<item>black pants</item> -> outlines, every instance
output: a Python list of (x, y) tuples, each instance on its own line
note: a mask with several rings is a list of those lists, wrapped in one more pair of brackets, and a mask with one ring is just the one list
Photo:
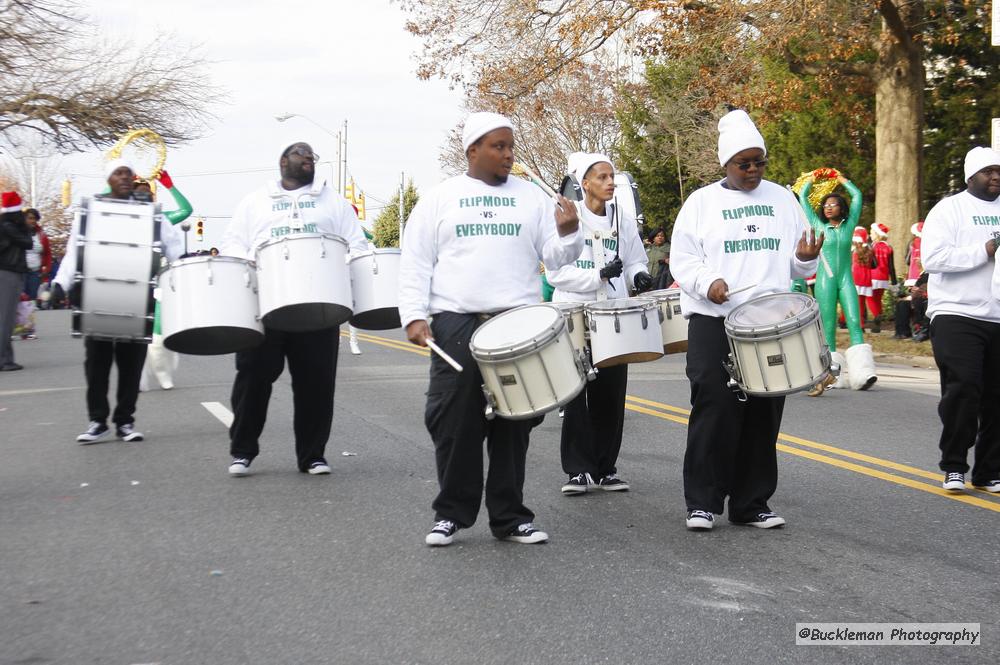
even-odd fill
[(476, 315), (446, 312), (434, 315), (431, 327), (434, 340), (465, 369), (460, 374), (435, 354), (431, 355), (430, 377), (425, 414), (425, 424), (434, 443), (437, 471), (440, 490), (432, 505), (437, 519), (449, 519), (465, 529), (475, 523), (483, 496), (483, 439), (489, 458), (485, 486), (485, 501), (492, 533), (501, 538), (519, 524), (531, 522), (535, 516), (523, 503), (523, 487), (525, 476), (525, 463), (530, 431), (541, 419), (524, 420), (486, 419), (484, 414), (485, 400), (481, 387), (483, 380), (469, 347), (472, 335), (481, 322)]
[(1000, 404), (1000, 324), (955, 315), (936, 315), (931, 326), (931, 337), (934, 356), (939, 369), (942, 395), (938, 410), (943, 426), (939, 445), (942, 453), (940, 467), (943, 472), (968, 472), (967, 453), (969, 448), (975, 447), (975, 462), (972, 475), (973, 484), (981, 485), (991, 480), (1000, 479), (1000, 416), (997, 409)]
[(111, 413), (108, 398), (109, 382), (112, 363), (117, 364), (118, 378), (116, 397), (116, 406), (112, 418), (115, 425), (133, 424), (142, 370), (147, 352), (147, 344), (139, 342), (98, 340), (90, 337), (85, 337), (85, 361), (84, 366), (87, 385), (86, 395), (89, 419), (95, 422), (105, 423)]
[(722, 514), (725, 497), (729, 497), (729, 519), (733, 521), (750, 521), (760, 512), (769, 511), (768, 502), (777, 487), (776, 442), (784, 406), (784, 397), (749, 397), (744, 403), (725, 385), (729, 377), (721, 364), (730, 352), (722, 318), (694, 314), (689, 321), (687, 363), (687, 375), (691, 383), (692, 412), (689, 419), (687, 445), (683, 468), (685, 497), (688, 510), (697, 509)]
[(237, 374), (233, 385), (231, 399), (234, 417), (230, 432), (232, 456), (253, 459), (259, 454), (259, 437), (264, 428), (273, 384), (283, 371), (286, 357), (291, 377), (294, 409), (293, 424), (298, 469), (305, 472), (312, 462), (324, 457), (325, 447), (331, 431), (334, 406), (335, 380), (339, 348), (339, 328), (309, 332), (287, 332), (265, 329), (265, 340), (261, 346), (235, 354)]
[(895, 305), (895, 335), (901, 337), (911, 337), (910, 319), (911, 313), (911, 300), (899, 299)]
[(561, 457), (563, 470), (570, 476), (589, 472), (595, 480), (617, 472), (616, 464), (622, 441), (628, 369), (627, 364), (599, 369), (596, 380), (587, 383), (585, 389), (565, 407), (561, 433)]

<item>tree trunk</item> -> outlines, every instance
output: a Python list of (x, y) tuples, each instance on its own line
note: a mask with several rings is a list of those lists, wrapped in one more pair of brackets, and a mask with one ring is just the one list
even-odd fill
[[(894, 249), (896, 275), (905, 277), (906, 271), (904, 256), (910, 237), (910, 226), (920, 219), (920, 203), (922, 196), (922, 145), (924, 70), (920, 43), (910, 40), (906, 44), (894, 38), (887, 28), (883, 27), (882, 43), (874, 75), (876, 94), (876, 183), (875, 220), (890, 226), (890, 243)], [(906, 23), (913, 26), (917, 17), (909, 16)]]

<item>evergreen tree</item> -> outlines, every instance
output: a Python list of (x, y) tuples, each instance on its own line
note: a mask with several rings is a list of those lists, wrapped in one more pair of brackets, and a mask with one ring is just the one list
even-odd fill
[[(373, 226), (373, 243), (379, 248), (400, 246), (399, 195), (398, 189), (397, 191), (375, 220)], [(413, 208), (420, 199), (412, 179), (407, 184), (403, 194), (404, 217), (408, 217)]]

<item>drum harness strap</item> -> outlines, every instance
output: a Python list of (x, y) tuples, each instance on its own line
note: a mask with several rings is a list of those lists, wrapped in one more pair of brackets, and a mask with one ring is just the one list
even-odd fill
[[(603, 232), (588, 222), (582, 210), (583, 204), (577, 204), (581, 207), (579, 218), (585, 230), (585, 239), (590, 241), (595, 268), (599, 273), (607, 264), (604, 253)], [(620, 235), (617, 208), (613, 201), (609, 201), (606, 205), (611, 222), (612, 231), (611, 236), (616, 238)], [(595, 293), (596, 301), (603, 301), (608, 299), (606, 290), (602, 285)], [(620, 259), (619, 241), (616, 245), (615, 259)], [(614, 285), (609, 278), (608, 285), (615, 289)]]

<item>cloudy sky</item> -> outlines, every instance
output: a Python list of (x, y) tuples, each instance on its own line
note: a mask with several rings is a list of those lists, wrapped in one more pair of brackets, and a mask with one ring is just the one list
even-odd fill
[[(175, 33), (182, 44), (202, 45), (211, 64), (209, 71), (214, 82), (228, 91), (225, 101), (212, 109), (217, 117), (204, 138), (168, 151), (167, 167), (180, 190), (193, 202), (195, 213), (208, 217), (207, 240), (212, 243), (241, 197), (276, 173), (278, 143), (287, 140), (308, 140), (324, 161), (336, 162), (336, 139), (300, 117), (278, 123), (274, 116), (286, 113), (302, 114), (335, 134), (347, 120), (348, 171), (367, 196), (369, 210), (389, 199), (398, 186), (401, 172), (425, 189), (442, 179), (437, 158), (448, 131), (462, 119), (461, 96), (441, 81), (418, 81), (412, 56), (420, 44), (403, 30), (405, 15), (387, 0), (213, 0), (174, 0), (168, 3), (115, 3), (93, 0), (80, 5), (92, 18), (101, 37), (113, 39), (126, 34), (141, 42), (160, 32)], [(101, 155), (95, 152), (63, 159), (62, 168), (73, 175), (75, 194), (85, 193), (100, 186)], [(333, 164), (316, 169), (333, 181)], [(254, 173), (232, 173), (255, 169), (273, 169)]]

